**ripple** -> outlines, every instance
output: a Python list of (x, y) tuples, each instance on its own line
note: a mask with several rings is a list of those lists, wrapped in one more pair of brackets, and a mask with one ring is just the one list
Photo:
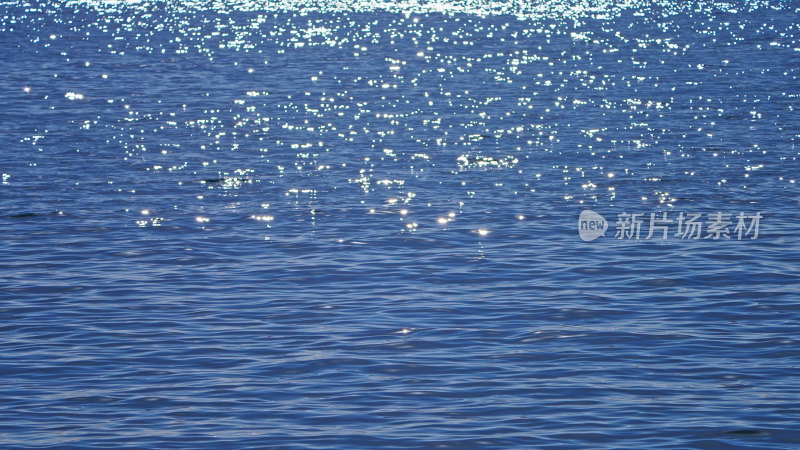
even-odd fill
[[(0, 281), (4, 438), (5, 447), (264, 447), (723, 447), (786, 448), (796, 444), (798, 293), (797, 69), (796, 5), (779, 1), (676, 4), (672, 2), (302, 1), (128, 2), (82, 1), (0, 4), (0, 45), (14, 51), (13, 64), (1, 74), (2, 118)], [(587, 208), (612, 218), (621, 213), (667, 216), (764, 213), (758, 239), (734, 240), (579, 240), (574, 219)]]

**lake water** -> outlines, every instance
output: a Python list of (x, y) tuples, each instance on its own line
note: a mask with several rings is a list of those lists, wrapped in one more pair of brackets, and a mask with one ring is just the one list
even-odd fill
[[(0, 442), (3, 448), (278, 448), (800, 448), (800, 160), (800, 31), (796, 1), (700, 2), (679, 6), (667, 1), (419, 2), (167, 2), (150, 1), (0, 2), (0, 255)], [(584, 242), (579, 234), (578, 216), (588, 209), (606, 218), (606, 235)], [(641, 235), (625, 232), (626, 214), (641, 214)], [(688, 217), (699, 217), (697, 240), (679, 232)], [(717, 213), (730, 222), (722, 234), (707, 233)], [(664, 228), (650, 228), (651, 216), (667, 221)]]

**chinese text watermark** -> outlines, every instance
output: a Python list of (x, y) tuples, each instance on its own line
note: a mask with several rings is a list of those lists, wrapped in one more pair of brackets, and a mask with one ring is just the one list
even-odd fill
[[(750, 213), (726, 214), (721, 212), (707, 213), (704, 218), (703, 213), (678, 213), (677, 217), (666, 212), (645, 214), (624, 212), (617, 215), (615, 238), (621, 240), (665, 240), (671, 238), (690, 240), (709, 239), (754, 240), (758, 238), (760, 222), (763, 217), (761, 212)], [(602, 215), (590, 210), (584, 210), (579, 217), (578, 228), (580, 238), (585, 241), (591, 241), (605, 235), (610, 225)]]

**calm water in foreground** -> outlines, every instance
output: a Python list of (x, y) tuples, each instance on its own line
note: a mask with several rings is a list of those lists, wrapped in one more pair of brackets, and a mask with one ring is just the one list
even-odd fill
[[(800, 448), (800, 115), (800, 32), (797, 3), (788, 1), (686, 3), (578, 1), (512, 2), (146, 2), (0, 2), (0, 447), (218, 448), (277, 447), (310, 448)], [(586, 243), (578, 235), (578, 215), (589, 208), (608, 219), (607, 235)], [(677, 235), (679, 214), (702, 213), (700, 239)], [(622, 213), (643, 215), (640, 239), (616, 234)], [(738, 214), (761, 214), (759, 234), (737, 235)], [(729, 214), (728, 237), (706, 237), (715, 213)], [(674, 222), (647, 239), (651, 212)]]

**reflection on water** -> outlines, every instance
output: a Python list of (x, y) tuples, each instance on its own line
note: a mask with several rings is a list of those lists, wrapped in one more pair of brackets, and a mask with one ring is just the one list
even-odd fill
[[(257, 446), (261, 445), (356, 446), (745, 446), (782, 448), (796, 442), (797, 344), (798, 240), (798, 31), (792, 2), (501, 2), (82, 2), (0, 5), (0, 44), (8, 67), (0, 76), (2, 292), (5, 441), (10, 445)], [(759, 240), (747, 241), (580, 241), (574, 222), (585, 208), (604, 214), (762, 211)]]

